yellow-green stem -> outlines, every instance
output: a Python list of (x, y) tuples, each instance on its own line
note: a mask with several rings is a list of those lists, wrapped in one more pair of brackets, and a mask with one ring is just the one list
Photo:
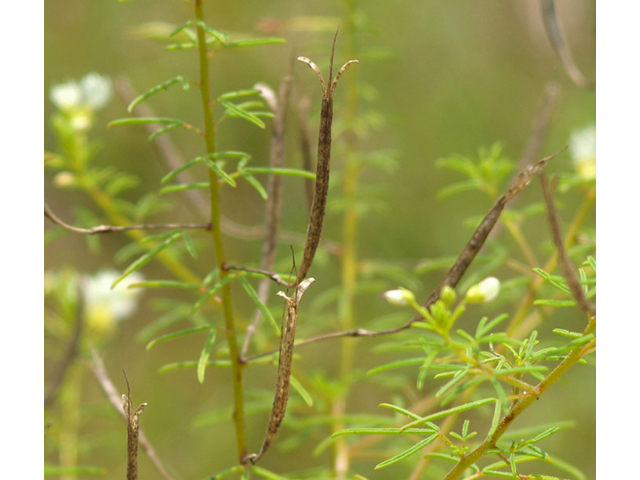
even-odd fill
[[(59, 447), (59, 462), (61, 467), (73, 467), (78, 465), (78, 451), (79, 443), (78, 434), (80, 423), (80, 399), (81, 395), (83, 370), (81, 365), (76, 362), (69, 366), (67, 374), (67, 379), (63, 386), (61, 394), (61, 409)], [(74, 473), (68, 473), (61, 476), (61, 480), (76, 480), (78, 476)]]
[[(357, 250), (358, 212), (355, 204), (358, 188), (360, 165), (352, 159), (356, 149), (356, 136), (347, 131), (344, 155), (345, 167), (343, 185), (343, 192), (347, 201), (347, 206), (343, 220), (341, 271), (342, 295), (339, 314), (342, 330), (351, 330), (354, 325), (354, 302), (357, 279)], [(335, 417), (344, 417), (349, 393), (349, 378), (353, 369), (355, 349), (356, 344), (352, 339), (346, 338), (341, 340), (341, 356), (339, 377), (341, 384), (340, 394), (333, 399), (332, 412)], [(345, 31), (347, 58), (357, 58), (355, 22), (355, 0), (344, 0), (345, 17)], [(346, 95), (345, 120), (347, 126), (352, 126), (357, 119), (359, 97), (358, 93), (357, 72), (346, 79)], [(333, 466), (337, 480), (345, 479), (349, 469), (349, 453), (346, 437), (339, 437), (333, 448)], [(342, 423), (338, 422), (332, 425), (333, 432), (346, 428)]]
[[(223, 311), (225, 322), (225, 333), (227, 338), (232, 369), (234, 392), (234, 407), (233, 418), (236, 434), (236, 440), (239, 462), (247, 455), (243, 384), (243, 369), (240, 359), (240, 354), (234, 320), (234, 316), (230, 285), (226, 284), (222, 290)], [(209, 54), (207, 50), (205, 31), (198, 27), (197, 33), (200, 73), (200, 88), (204, 117), (204, 130), (207, 155), (215, 152), (215, 125), (209, 80)], [(211, 234), (222, 281), (230, 274), (223, 267), (226, 263), (226, 259), (220, 231), (220, 200), (217, 174), (209, 169), (209, 176), (211, 203)], [(195, 0), (195, 14), (197, 19), (204, 22), (202, 0)]]

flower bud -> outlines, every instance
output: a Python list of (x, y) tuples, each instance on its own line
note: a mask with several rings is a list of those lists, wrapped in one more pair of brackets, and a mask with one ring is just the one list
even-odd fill
[(495, 277), (488, 277), (468, 289), (465, 299), (469, 303), (486, 303), (490, 302), (496, 298), (500, 291), (500, 281)]
[(457, 295), (454, 289), (447, 285), (448, 286), (444, 286), (440, 294), (440, 298), (447, 307), (451, 307), (456, 300)]
[(406, 306), (411, 303), (415, 302), (415, 298), (414, 294), (410, 291), (405, 289), (399, 288), (401, 289), (391, 290), (383, 293), (382, 297), (386, 300), (392, 305), (397, 306)]

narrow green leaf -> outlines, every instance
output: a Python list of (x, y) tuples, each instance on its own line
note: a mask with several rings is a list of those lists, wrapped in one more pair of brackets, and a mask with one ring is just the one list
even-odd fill
[(252, 95), (260, 94), (261, 91), (257, 89), (246, 89), (242, 90), (239, 90), (225, 93), (218, 97), (218, 101), (226, 100)]
[(372, 369), (368, 371), (366, 375), (369, 376), (392, 369), (405, 367), (406, 366), (422, 364), (426, 360), (421, 357), (419, 358), (410, 358), (392, 362)]
[(265, 200), (268, 198), (268, 194), (262, 185), (256, 178), (251, 175), (246, 173), (245, 171), (241, 171), (241, 176), (251, 185), (257, 190), (261, 197)]
[(168, 288), (191, 289), (197, 289), (201, 288), (201, 285), (194, 283), (185, 282), (172, 280), (151, 280), (147, 281), (130, 284), (127, 289), (140, 288)]
[(200, 384), (204, 382), (206, 366), (213, 346), (215, 341), (216, 335), (216, 329), (212, 329), (209, 336), (206, 344), (202, 351), (198, 364), (197, 371), (197, 377)]
[(194, 333), (206, 330), (211, 330), (215, 326), (207, 325), (192, 328), (180, 331), (171, 333), (154, 339), (147, 344), (146, 349), (148, 351), (156, 345), (165, 341), (177, 338)]
[(232, 275), (225, 278), (219, 282), (216, 283), (207, 293), (200, 297), (200, 298), (195, 304), (191, 313), (195, 313), (208, 299), (236, 277)]
[(265, 124), (258, 117), (235, 105), (229, 102), (223, 100), (221, 103), (228, 111), (229, 115), (233, 116), (237, 116), (245, 119), (256, 125), (261, 128), (265, 129)]
[(170, 185), (161, 189), (159, 193), (160, 195), (168, 193), (175, 193), (193, 189), (209, 189), (209, 182), (199, 182), (201, 183), (188, 184)]
[(174, 36), (192, 24), (193, 24), (194, 20), (190, 19), (173, 30), (169, 35), (170, 37)]
[(212, 159), (217, 158), (222, 158), (229, 157), (233, 158), (250, 159), (251, 155), (245, 152), (239, 151), (223, 151), (221, 152), (216, 152), (208, 154), (207, 156)]
[(237, 465), (228, 469), (218, 473), (207, 479), (208, 480), (219, 480), (227, 476), (232, 475), (232, 474), (241, 472), (244, 468), (242, 465)]
[(534, 305), (544, 306), (563, 307), (572, 307), (576, 305), (576, 302), (571, 300), (562, 300), (544, 299), (534, 300)]
[(283, 477), (265, 469), (258, 467), (254, 465), (249, 468), (249, 470), (261, 476), (270, 480), (289, 480), (284, 477)]
[(582, 334), (577, 332), (572, 332), (565, 329), (564, 329), (557, 328), (552, 330), (553, 332), (562, 336), (574, 339), (579, 338), (583, 335)]
[(496, 398), (486, 398), (481, 400), (480, 400), (461, 405), (456, 407), (438, 412), (425, 417), (422, 417), (402, 427), (403, 431), (411, 427), (430, 421), (448, 416), (452, 414), (461, 412), (473, 409), (496, 401)]
[(150, 89), (146, 92), (140, 95), (133, 100), (130, 104), (127, 109), (130, 114), (136, 106), (142, 102), (149, 98), (153, 95), (161, 91), (166, 89), (172, 85), (176, 83), (181, 82), (184, 90), (188, 90), (189, 85), (184, 76), (178, 76), (154, 87)]
[(544, 439), (554, 434), (561, 429), (557, 426), (554, 427), (552, 427), (537, 435), (533, 438), (524, 443), (528, 445), (535, 443)]
[(251, 39), (234, 41), (225, 43), (225, 46), (230, 47), (241, 47), (254, 46), (276, 44), (280, 44), (285, 43), (285, 39), (281, 38), (259, 38), (257, 39)]
[(187, 250), (194, 259), (196, 259), (198, 255), (196, 250), (191, 239), (190, 235), (185, 231), (183, 234), (183, 239), (185, 243)]
[(393, 457), (375, 466), (376, 470), (396, 463), (425, 447), (431, 443), (440, 436), (439, 434), (435, 434), (419, 442), (408, 449)]
[(387, 408), (413, 419), (416, 420), (420, 419), (421, 417), (401, 407), (390, 404), (384, 403), (379, 405), (379, 406), (383, 408)]
[(173, 243), (182, 236), (182, 232), (180, 231), (174, 233), (167, 239), (155, 248), (142, 256), (132, 263), (123, 273), (123, 274), (112, 283), (111, 288), (112, 289), (121, 281), (133, 272), (139, 269), (151, 260), (156, 255)]
[(212, 170), (217, 174), (228, 184), (233, 187), (235, 187), (236, 183), (234, 179), (229, 176), (215, 161), (210, 160), (207, 155), (204, 159), (205, 164)]
[(397, 428), (354, 428), (352, 429), (346, 429), (338, 431), (332, 434), (332, 437), (336, 437), (346, 435), (389, 435), (412, 434), (434, 434), (434, 429), (416, 428), (412, 428), (404, 430)]
[[(197, 368), (200, 362), (192, 361), (186, 361), (184, 362), (180, 362), (172, 363), (164, 365), (158, 369), (158, 373), (165, 373), (171, 371), (180, 369), (184, 369)], [(220, 360), (207, 361), (207, 366), (210, 367), (216, 366), (217, 367), (231, 367), (231, 360), (221, 359)]]
[(174, 124), (178, 123), (181, 124), (185, 123), (181, 120), (173, 118), (157, 117), (135, 117), (133, 118), (128, 118), (118, 119), (111, 122), (108, 125), (109, 128), (115, 126), (137, 124)]
[(172, 130), (178, 128), (182, 127), (184, 124), (183, 122), (177, 122), (164, 127), (159, 129), (152, 133), (148, 136), (148, 141), (152, 141), (159, 136)]
[(214, 280), (219, 279), (219, 274), (220, 270), (216, 267), (204, 278), (203, 283), (206, 286), (210, 285)]
[(172, 171), (166, 175), (162, 178), (160, 183), (163, 185), (185, 170), (203, 161), (203, 157), (196, 157), (196, 158), (186, 163), (180, 167)]
[(171, 51), (189, 49), (194, 49), (197, 47), (197, 43), (193, 42), (189, 42), (191, 43), (183, 43), (173, 44), (169, 45), (164, 48), (165, 51)]
[(269, 174), (289, 176), (296, 176), (305, 178), (315, 180), (315, 173), (304, 170), (288, 168), (264, 167), (247, 167), (242, 170), (249, 174)]
[(205, 23), (201, 20), (197, 19), (195, 22), (197, 26), (220, 42), (221, 44), (225, 45), (227, 41), (226, 35), (210, 27)]
[(273, 328), (277, 336), (280, 337), (280, 328), (269, 310), (266, 306), (260, 299), (257, 293), (253, 287), (245, 277), (239, 277), (239, 281), (251, 299), (269, 322)]
[(302, 398), (305, 403), (310, 407), (314, 405), (313, 399), (310, 394), (298, 380), (292, 375), (291, 375), (290, 379), (290, 383), (292, 387)]

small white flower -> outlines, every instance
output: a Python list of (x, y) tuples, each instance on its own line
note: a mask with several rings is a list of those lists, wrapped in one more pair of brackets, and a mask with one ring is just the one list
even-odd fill
[(467, 303), (486, 303), (490, 302), (496, 298), (500, 291), (500, 281), (495, 277), (488, 277), (469, 288), (466, 294), (466, 299)]
[(120, 275), (117, 271), (109, 270), (103, 270), (90, 277), (86, 278), (83, 284), (83, 295), (85, 303), (86, 320), (90, 327), (107, 334), (112, 331), (117, 323), (131, 316), (135, 312), (141, 290), (131, 290), (126, 288), (129, 284), (143, 282), (144, 278), (138, 271), (131, 274), (119, 284), (119, 288), (111, 291), (111, 284)]
[(582, 130), (573, 132), (570, 139), (569, 150), (574, 162), (576, 169), (581, 176), (586, 179), (592, 179), (596, 177), (596, 128), (594, 124)]
[(387, 291), (382, 294), (383, 298), (392, 305), (397, 306), (406, 306), (415, 301), (415, 296), (411, 291), (404, 289), (396, 289), (394, 290)]
[(67, 112), (82, 109), (87, 109), (93, 111), (101, 109), (110, 101), (112, 94), (112, 83), (109, 77), (103, 76), (96, 73), (88, 73), (80, 82), (72, 81), (52, 86), (50, 90), (50, 99), (59, 109)]
[(94, 72), (86, 75), (80, 82), (83, 94), (83, 103), (94, 111), (101, 109), (110, 101), (112, 94), (112, 83), (110, 78), (101, 76)]
[(61, 110), (71, 110), (79, 107), (82, 100), (82, 91), (79, 85), (74, 81), (69, 82), (52, 86), (50, 90), (50, 100)]
[(57, 174), (53, 179), (53, 183), (58, 187), (62, 188), (74, 186), (76, 183), (76, 178), (74, 174), (68, 171), (62, 171)]

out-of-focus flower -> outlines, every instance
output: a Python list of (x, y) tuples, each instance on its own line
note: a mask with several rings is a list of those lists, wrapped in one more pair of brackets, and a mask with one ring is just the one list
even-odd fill
[(392, 305), (397, 306), (406, 306), (411, 303), (415, 302), (415, 298), (414, 294), (410, 291), (405, 289), (397, 289), (384, 292), (382, 295), (383, 298)]
[(52, 86), (50, 90), (50, 98), (56, 107), (66, 114), (73, 129), (79, 131), (83, 131), (89, 129), (92, 123), (94, 112), (102, 108), (110, 101), (112, 94), (112, 82), (108, 77), (104, 77), (96, 73), (90, 73), (84, 77), (78, 82), (72, 81)]
[(117, 323), (129, 317), (135, 312), (141, 291), (126, 289), (129, 284), (143, 282), (144, 278), (138, 271), (131, 274), (119, 284), (119, 288), (111, 291), (111, 284), (121, 274), (112, 270), (102, 270), (91, 276), (86, 278), (82, 285), (85, 304), (85, 315), (87, 326), (99, 334), (109, 334), (114, 330)]
[(72, 80), (68, 82), (52, 86), (50, 90), (50, 100), (60, 109), (66, 111), (87, 107), (92, 110), (98, 110), (102, 108), (109, 102), (112, 95), (112, 83), (109, 77), (102, 76), (94, 72), (88, 74), (78, 82)]
[(573, 132), (570, 139), (569, 150), (574, 162), (577, 171), (579, 175), (586, 179), (594, 179), (596, 176), (596, 127), (593, 125), (582, 130)]
[(68, 171), (62, 171), (57, 174), (53, 179), (53, 183), (58, 187), (62, 188), (66, 188), (73, 187), (76, 183), (76, 178), (74, 174)]
[(500, 281), (495, 277), (488, 277), (477, 284), (470, 287), (465, 296), (467, 303), (486, 303), (490, 302), (496, 298), (500, 291)]

